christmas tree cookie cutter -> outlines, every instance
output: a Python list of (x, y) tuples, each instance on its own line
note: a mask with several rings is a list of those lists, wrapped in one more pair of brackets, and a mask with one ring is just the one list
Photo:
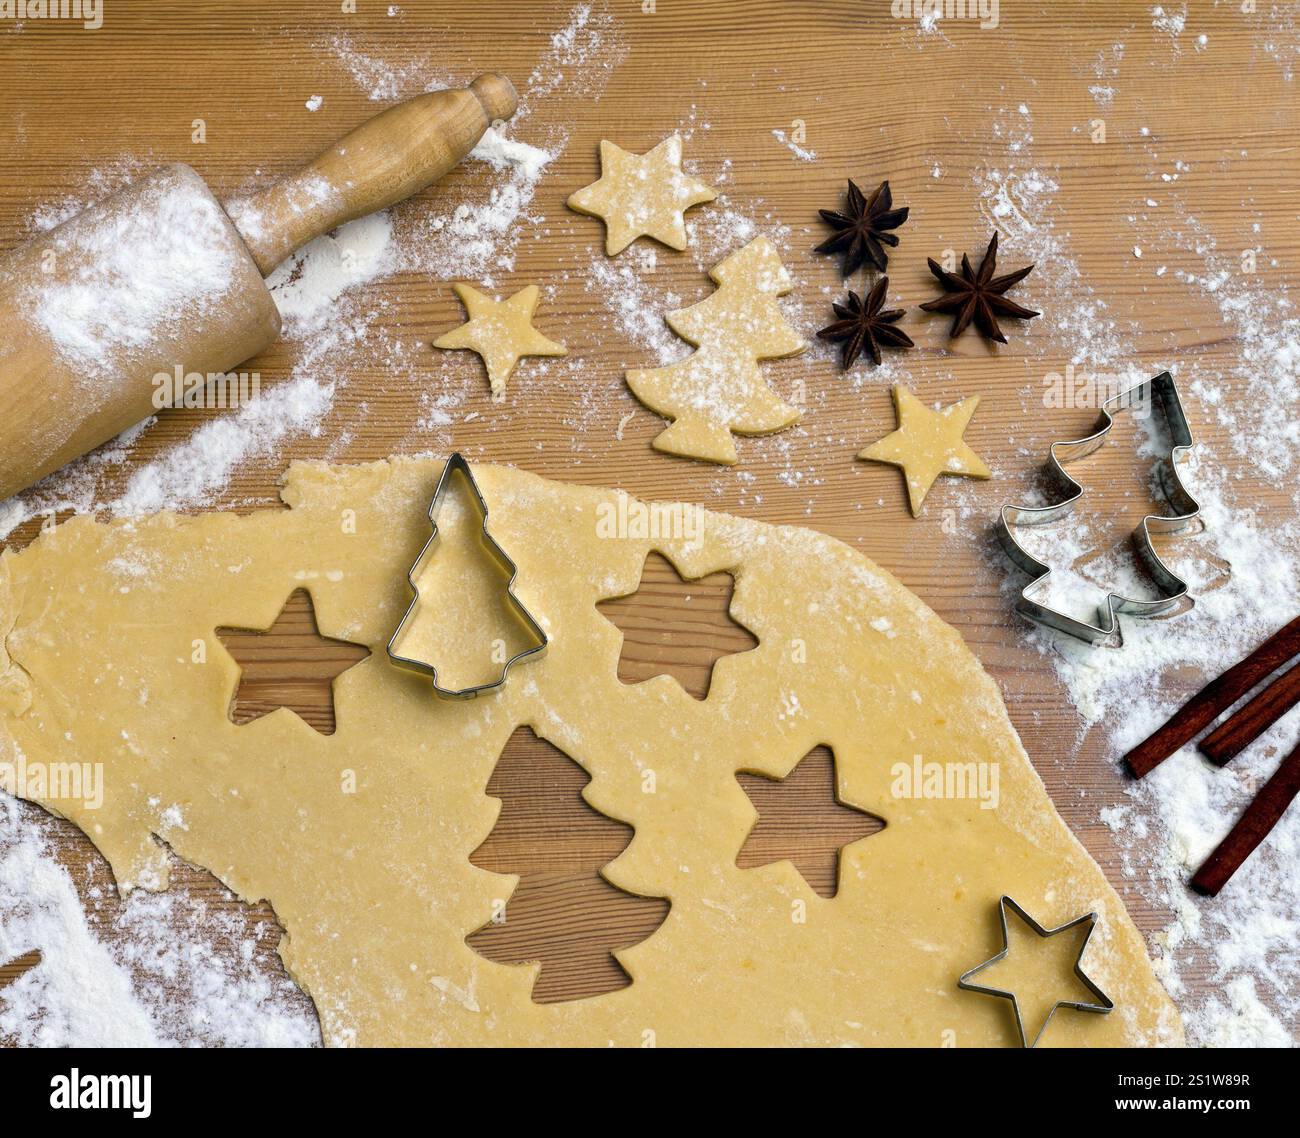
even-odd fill
[[(1083, 970), (1082, 961), (1097, 924), (1096, 912), (1089, 912), (1051, 930), (1042, 926), (1008, 895), (999, 898), (999, 914), (1003, 948), (997, 954), (961, 975), (957, 981), (960, 989), (1007, 999), (1011, 1002), (1022, 1047), (1034, 1048), (1043, 1036), (1058, 1009), (1065, 1007), (1081, 1011), (1106, 1014), (1114, 1009), (1114, 1003)], [(1007, 908), (1011, 908), (1038, 937), (1045, 939), (1085, 924), (1089, 926), (1079, 947), (1073, 969), (1074, 974), (1096, 999), (1096, 1004), (1078, 1001), (1058, 1001), (1053, 1004), (1031, 1042), (1028, 1038), (1018, 999), (1015, 992), (972, 983), (974, 977), (1006, 958), (1010, 952), (1010, 941), (1007, 917)]]
[[(1200, 505), (1183, 484), (1177, 468), (1180, 459), (1195, 443), (1174, 379), (1166, 371), (1104, 401), (1096, 430), (1084, 439), (1053, 442), (1047, 467), (1067, 496), (1057, 504), (1041, 507), (1002, 505), (998, 535), (1009, 558), (1033, 578), (1022, 590), (1014, 608), (1028, 619), (1094, 644), (1123, 645), (1119, 614), (1148, 618), (1166, 613), (1178, 606), (1188, 595), (1188, 585), (1157, 555), (1151, 534), (1167, 535), (1185, 531), (1199, 517)], [(1114, 412), (1148, 404), (1152, 400), (1165, 417), (1172, 446), (1157, 469), (1161, 488), (1174, 512), (1172, 516), (1146, 515), (1132, 535), (1135, 547), (1159, 594), (1152, 598), (1134, 598), (1112, 591), (1097, 609), (1097, 623), (1086, 622), (1034, 599), (1029, 595), (1052, 575), (1051, 567), (1037, 559), (1015, 539), (1013, 526), (1048, 524), (1068, 514), (1083, 495), (1083, 487), (1067, 474), (1064, 466), (1097, 451), (1104, 443), (1114, 423)]]
[[(469, 699), (500, 689), (505, 683), (512, 666), (521, 661), (542, 656), (548, 648), (549, 638), (538, 622), (513, 593), (518, 570), (514, 562), (488, 533), (488, 506), (465, 458), (457, 451), (449, 457), (440, 476), (428, 512), (433, 530), (406, 576), (414, 597), (387, 645), (388, 656), (395, 665), (428, 676), (437, 695), (446, 699)], [(427, 661), (402, 655), (395, 647), (422, 604), (417, 578), (419, 570), (433, 550), (439, 538), (437, 518), (452, 478), (460, 474), (471, 493), (478, 513), (482, 520), (481, 533), (483, 546), (507, 577), (506, 598), (509, 608), (521, 625), (537, 643), (515, 654), (502, 665), (500, 676), (492, 681), (463, 688), (450, 688), (439, 683), (437, 667)]]

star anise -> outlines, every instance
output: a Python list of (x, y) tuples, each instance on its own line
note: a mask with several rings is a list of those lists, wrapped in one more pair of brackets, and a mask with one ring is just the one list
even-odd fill
[(850, 276), (865, 263), (869, 262), (882, 273), (887, 267), (887, 255), (882, 245), (898, 246), (898, 237), (887, 231), (899, 227), (908, 217), (909, 207), (893, 208), (891, 192), (888, 181), (883, 181), (868, 200), (859, 188), (849, 180), (847, 214), (825, 209), (819, 211), (820, 215), (835, 231), (832, 236), (817, 246), (815, 251), (823, 253), (845, 252), (842, 273), (844, 277)]
[(973, 270), (968, 256), (963, 254), (960, 275), (947, 272), (933, 259), (927, 259), (930, 269), (946, 291), (947, 295), (921, 305), (923, 310), (955, 314), (950, 333), (951, 338), (959, 336), (973, 320), (978, 330), (987, 337), (1002, 343), (1008, 342), (997, 322), (997, 314), (1027, 319), (1041, 314), (1017, 304), (1003, 295), (1009, 288), (1025, 278), (1033, 269), (1033, 265), (999, 277), (993, 277), (999, 236), (995, 232), (977, 271)]
[(850, 290), (845, 303), (833, 303), (833, 309), (840, 320), (817, 332), (819, 338), (832, 341), (842, 341), (842, 367), (847, 370), (862, 352), (869, 354), (876, 366), (881, 363), (881, 345), (898, 348), (910, 348), (915, 345), (908, 335), (893, 324), (904, 315), (903, 310), (881, 310), (889, 284), (888, 277), (881, 277), (864, 300)]

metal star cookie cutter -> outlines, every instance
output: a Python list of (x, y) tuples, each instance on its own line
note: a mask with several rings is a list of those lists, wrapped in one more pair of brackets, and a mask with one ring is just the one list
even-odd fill
[[(430, 677), (435, 694), (445, 699), (470, 699), (503, 687), (512, 666), (518, 662), (543, 655), (547, 650), (549, 638), (538, 622), (516, 597), (513, 590), (518, 571), (514, 562), (488, 533), (488, 506), (464, 457), (458, 451), (449, 457), (440, 476), (428, 513), (434, 529), (406, 576), (414, 597), (388, 643), (387, 653), (394, 664)], [(506, 597), (512, 611), (537, 644), (516, 654), (504, 663), (500, 677), (494, 681), (461, 689), (448, 688), (439, 684), (437, 668), (425, 661), (403, 656), (395, 649), (395, 645), (421, 604), (421, 595), (416, 583), (417, 572), (433, 549), (439, 537), (437, 517), (451, 479), (456, 473), (462, 476), (471, 492), (482, 521), (481, 532), (484, 548), (508, 577)]]
[[(1058, 1009), (1062, 1007), (1083, 1011), (1105, 1014), (1113, 1010), (1114, 1004), (1083, 971), (1081, 962), (1097, 922), (1096, 912), (1090, 912), (1053, 929), (1045, 929), (1008, 895), (1002, 895), (999, 901), (1000, 924), (1004, 947), (999, 953), (962, 975), (957, 982), (960, 989), (1009, 999), (1012, 1004), (1022, 1047), (1033, 1048), (1042, 1037)], [(1098, 1000), (1096, 1005), (1074, 1001), (1056, 1001), (1048, 1013), (1032, 1042), (1028, 1040), (1017, 996), (1012, 992), (970, 983), (971, 978), (1007, 957), (1010, 949), (1006, 909), (1011, 907), (1025, 923), (1041, 938), (1050, 937), (1085, 923), (1089, 923), (1089, 929), (1080, 946), (1073, 970), (1076, 976)]]
[[(999, 537), (1010, 560), (1034, 578), (1022, 590), (1015, 609), (1027, 618), (1094, 644), (1122, 645), (1123, 639), (1118, 617), (1121, 613), (1145, 618), (1160, 615), (1178, 606), (1188, 596), (1188, 584), (1170, 569), (1157, 554), (1150, 535), (1185, 531), (1199, 516), (1201, 506), (1180, 481), (1177, 462), (1195, 443), (1171, 373), (1165, 372), (1105, 400), (1095, 432), (1080, 440), (1054, 442), (1050, 449), (1049, 471), (1057, 477), (1067, 497), (1055, 504), (1038, 508), (1004, 504), (1000, 513)], [(1012, 526), (1047, 524), (1067, 514), (1083, 494), (1083, 487), (1066, 473), (1064, 465), (1090, 455), (1102, 446), (1114, 422), (1112, 411), (1131, 408), (1153, 398), (1164, 414), (1173, 446), (1158, 468), (1161, 487), (1175, 513), (1171, 516), (1147, 515), (1133, 533), (1134, 546), (1161, 595), (1151, 599), (1133, 598), (1111, 591), (1104, 606), (1097, 606), (1098, 622), (1091, 624), (1031, 598), (1028, 594), (1048, 578), (1053, 571), (1016, 541)]]

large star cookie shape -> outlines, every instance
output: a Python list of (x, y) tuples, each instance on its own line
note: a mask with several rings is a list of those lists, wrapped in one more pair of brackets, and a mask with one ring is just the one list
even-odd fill
[(467, 284), (455, 283), (453, 288), (465, 307), (468, 321), (433, 341), (436, 348), (472, 350), (481, 356), (486, 366), (493, 396), (502, 394), (507, 380), (520, 358), (527, 356), (565, 356), (567, 347), (544, 337), (531, 324), (539, 299), (539, 288), (531, 284), (504, 301), (493, 300)]
[[(1003, 947), (999, 953), (961, 976), (957, 985), (963, 989), (1010, 1000), (1022, 1047), (1035, 1047), (1059, 1007), (1104, 1014), (1114, 1009), (1114, 1002), (1083, 972), (1082, 961), (1098, 919), (1093, 911), (1050, 930), (1041, 925), (1008, 895), (1000, 897), (999, 908)], [(1019, 918), (1017, 933), (1013, 935), (1008, 920), (1008, 909)], [(1063, 966), (1067, 961), (1072, 965), (1073, 979), (1067, 979)], [(1049, 946), (1042, 943), (1060, 937), (1062, 944)], [(982, 976), (982, 983), (974, 983), (975, 976)], [(1011, 984), (1001, 977), (1010, 976)]]
[(991, 471), (963, 440), (963, 434), (979, 403), (979, 396), (974, 396), (935, 411), (928, 408), (912, 393), (900, 385), (895, 385), (893, 392), (899, 426), (895, 431), (860, 452), (857, 458), (896, 465), (903, 469), (908, 489), (911, 512), (917, 517), (927, 493), (940, 473), (985, 479), (991, 478)]
[(689, 207), (716, 199), (716, 190), (682, 172), (682, 139), (675, 133), (644, 155), (631, 154), (608, 140), (600, 143), (601, 175), (599, 180), (573, 193), (567, 200), (568, 206), (578, 212), (600, 217), (606, 225), (606, 253), (611, 256), (618, 254), (640, 236), (649, 236), (673, 249), (684, 250), (687, 244), (684, 214)]

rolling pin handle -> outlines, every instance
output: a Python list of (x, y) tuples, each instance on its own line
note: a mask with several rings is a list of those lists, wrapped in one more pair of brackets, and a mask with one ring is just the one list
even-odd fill
[(508, 77), (489, 73), (478, 76), (467, 89), (446, 89), (426, 93), (382, 111), (301, 170), (244, 199), (227, 205), (227, 211), (264, 277), (299, 248), (347, 222), (386, 208), (420, 192), (456, 166), (475, 146), (492, 123), (514, 115), (519, 98)]
[(510, 119), (518, 108), (518, 95), (512, 82), (505, 76), (494, 73), (486, 73), (475, 78), (469, 88), (477, 96), (487, 115), (489, 122)]

